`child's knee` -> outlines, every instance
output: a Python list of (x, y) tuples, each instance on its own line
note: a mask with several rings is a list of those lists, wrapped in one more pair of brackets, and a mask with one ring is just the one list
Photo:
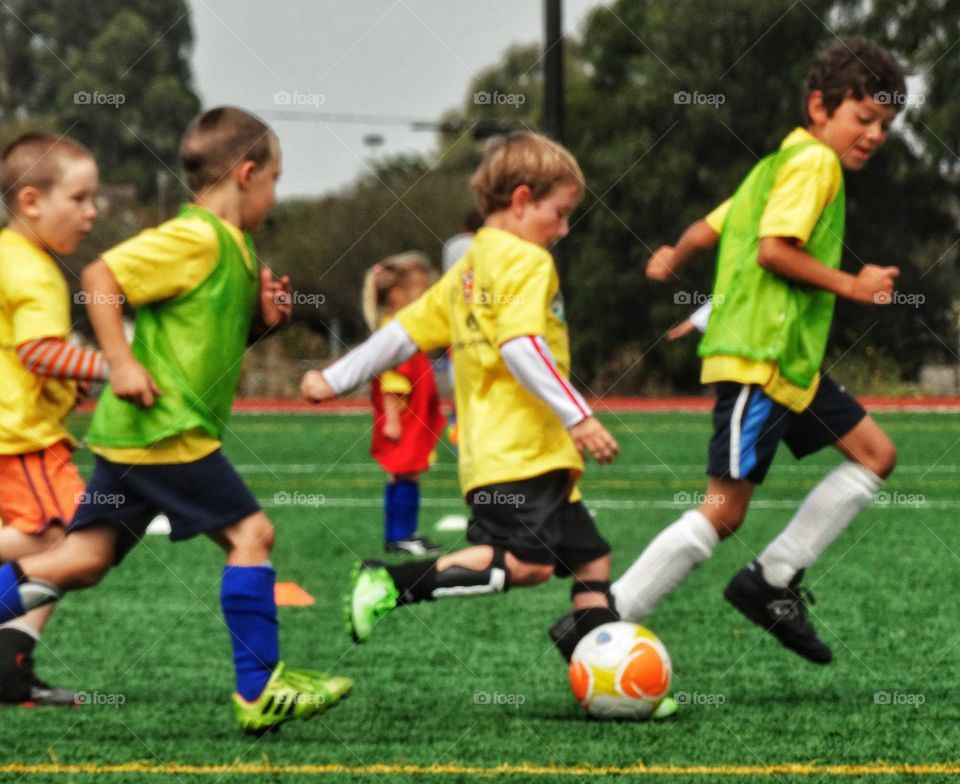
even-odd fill
[(112, 558), (110, 553), (88, 550), (76, 559), (72, 572), (70, 587), (81, 588), (91, 587), (99, 584), (112, 566)]
[(554, 575), (554, 566), (549, 564), (540, 564), (521, 561), (517, 561), (509, 564), (510, 580), (512, 585), (521, 586), (535, 585), (549, 580)]
[(258, 553), (263, 554), (264, 558), (268, 557), (272, 551), (275, 540), (275, 532), (272, 524), (265, 514), (258, 513), (238, 523), (230, 536), (231, 550), (240, 551), (253, 554)]

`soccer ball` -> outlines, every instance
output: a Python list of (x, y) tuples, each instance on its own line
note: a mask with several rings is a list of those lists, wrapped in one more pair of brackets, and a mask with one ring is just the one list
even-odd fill
[(602, 624), (580, 640), (574, 651), (569, 668), (570, 681), (573, 693), (589, 715), (596, 718), (641, 720), (648, 719), (667, 695), (672, 675), (670, 658), (663, 644), (650, 630), (628, 621)]

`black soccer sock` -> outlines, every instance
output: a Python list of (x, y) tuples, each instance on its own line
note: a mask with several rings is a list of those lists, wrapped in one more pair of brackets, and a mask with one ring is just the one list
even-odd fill
[(603, 624), (619, 621), (620, 617), (614, 606), (614, 601), (610, 592), (610, 580), (580, 580), (575, 578), (571, 590), (571, 599), (582, 593), (597, 593), (607, 596), (608, 607), (589, 607), (574, 611), (562, 617), (551, 626), (548, 633), (562, 655), (569, 662), (578, 642), (592, 630)]
[(457, 565), (449, 567), (441, 572), (437, 570), (437, 559), (425, 561), (415, 561), (386, 567), (399, 593), (398, 605), (410, 604), (448, 596), (481, 595), (506, 591), (509, 587), (509, 577), (505, 564), (505, 550), (495, 547), (491, 564), (483, 569), (472, 569)]

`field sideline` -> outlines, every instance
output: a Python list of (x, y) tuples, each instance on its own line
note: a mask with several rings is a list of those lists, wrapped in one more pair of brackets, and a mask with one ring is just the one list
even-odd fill
[[(0, 781), (372, 781), (386, 783), (420, 781), (768, 781), (953, 780), (960, 778), (957, 689), (960, 684), (960, 640), (955, 601), (960, 585), (956, 479), (960, 466), (960, 429), (950, 413), (874, 410), (899, 447), (900, 466), (877, 500), (825, 556), (806, 580), (819, 602), (811, 609), (818, 627), (835, 649), (835, 664), (821, 669), (795, 658), (727, 608), (719, 595), (726, 580), (780, 529), (803, 494), (838, 457), (825, 453), (798, 464), (784, 449), (743, 529), (649, 619), (674, 657), (674, 692), (683, 704), (676, 720), (646, 724), (584, 722), (567, 688), (563, 663), (547, 642), (544, 628), (567, 607), (569, 585), (560, 581), (491, 598), (440, 601), (398, 611), (380, 623), (368, 645), (352, 646), (341, 629), (340, 603), (354, 559), (379, 555), (382, 475), (367, 455), (369, 415), (344, 413), (235, 415), (225, 447), (276, 524), (278, 578), (299, 583), (316, 598), (315, 606), (280, 610), (284, 657), (295, 666), (320, 667), (355, 678), (355, 692), (344, 706), (314, 720), (257, 740), (239, 735), (231, 722), (229, 648), (218, 607), (220, 557), (212, 544), (199, 540), (173, 546), (161, 537), (149, 537), (99, 588), (69, 597), (52, 620), (37, 658), (41, 676), (89, 692), (93, 704), (74, 709), (8, 709), (0, 713)], [(624, 449), (614, 467), (589, 466), (583, 492), (615, 550), (614, 572), (619, 574), (648, 540), (704, 491), (703, 460), (710, 419), (706, 411), (650, 412), (619, 410), (600, 414)], [(434, 470), (423, 479), (422, 527), (449, 547), (458, 547), (460, 534), (431, 532), (439, 516), (461, 511), (453, 456), (444, 444)], [(71, 426), (82, 434), (90, 418), (77, 414)], [(93, 458), (82, 450), (77, 461), (89, 473)]]

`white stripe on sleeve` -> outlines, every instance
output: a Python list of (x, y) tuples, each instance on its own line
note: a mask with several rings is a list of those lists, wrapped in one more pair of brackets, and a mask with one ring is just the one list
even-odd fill
[(501, 356), (513, 376), (523, 387), (546, 403), (558, 416), (566, 428), (570, 428), (591, 415), (592, 411), (584, 399), (560, 373), (550, 350), (543, 338), (537, 334), (511, 339), (500, 346)]

